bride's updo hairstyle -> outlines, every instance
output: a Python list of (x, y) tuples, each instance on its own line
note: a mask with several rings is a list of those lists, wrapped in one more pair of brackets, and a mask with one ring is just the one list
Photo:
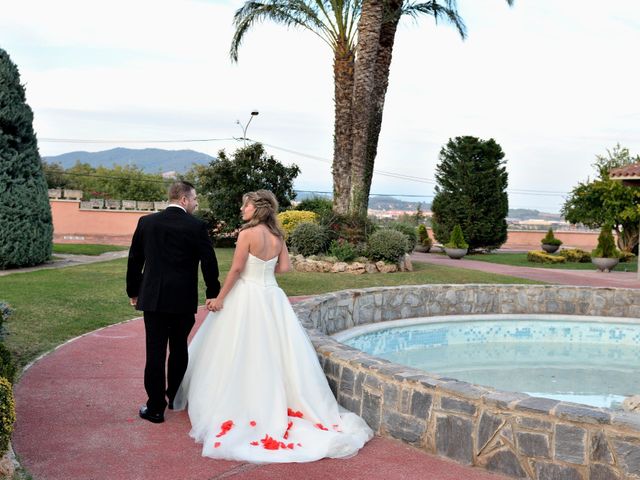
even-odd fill
[(267, 190), (262, 189), (254, 192), (249, 192), (243, 195), (243, 205), (250, 203), (254, 205), (255, 211), (252, 218), (240, 228), (242, 230), (256, 226), (263, 223), (272, 233), (280, 238), (284, 239), (284, 232), (280, 226), (276, 216), (278, 209), (278, 202), (274, 194)]

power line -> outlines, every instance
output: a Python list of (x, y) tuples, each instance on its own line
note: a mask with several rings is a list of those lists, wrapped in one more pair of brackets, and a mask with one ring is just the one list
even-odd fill
[[(238, 140), (245, 140), (233, 137), (231, 138), (216, 138), (194, 139), (168, 140), (107, 140), (85, 139), (73, 139), (43, 138), (38, 141), (60, 143), (80, 143), (87, 144), (98, 143), (123, 144), (127, 143), (131, 144), (144, 143), (189, 143)], [(436, 180), (425, 177), (421, 177), (382, 170), (374, 169), (373, 174), (408, 181), (433, 185), (437, 184)], [(265, 146), (299, 156), (331, 165), (332, 161), (328, 159), (283, 147), (267, 143), (261, 142), (258, 140), (247, 138), (247, 140), (260, 143)], [(543, 196), (559, 196), (563, 197), (570, 192), (549, 191), (534, 189), (510, 189), (507, 193), (520, 195)]]

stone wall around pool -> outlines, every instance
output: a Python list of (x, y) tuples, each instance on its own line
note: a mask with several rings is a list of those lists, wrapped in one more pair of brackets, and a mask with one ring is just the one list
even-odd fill
[(463, 464), (478, 466), (516, 478), (543, 480), (589, 480), (640, 479), (640, 414), (592, 407), (478, 386), (388, 362), (337, 342), (330, 335), (356, 326), (390, 320), (441, 315), (486, 314), (559, 314), (637, 318), (640, 323), (640, 290), (539, 285), (420, 285), (351, 290), (321, 295), (296, 304), (294, 308), (310, 336), (330, 385), (340, 404), (362, 416), (377, 434), (398, 439), (433, 454), (444, 456)]

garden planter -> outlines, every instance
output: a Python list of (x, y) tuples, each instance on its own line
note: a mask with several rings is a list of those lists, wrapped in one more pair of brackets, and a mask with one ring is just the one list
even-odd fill
[(550, 254), (554, 253), (559, 249), (560, 245), (551, 244), (547, 244), (543, 243), (541, 246), (544, 251)]
[(611, 271), (619, 262), (618, 258), (592, 257), (592, 263), (596, 266), (599, 271), (606, 272)]
[(467, 249), (455, 248), (449, 248), (445, 247), (444, 249), (446, 254), (451, 258), (454, 259), (460, 259), (466, 255), (467, 251)]

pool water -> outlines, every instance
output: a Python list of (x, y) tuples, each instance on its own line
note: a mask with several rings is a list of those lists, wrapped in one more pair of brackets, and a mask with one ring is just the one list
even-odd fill
[[(486, 316), (436, 317), (396, 321), (360, 327), (338, 334), (336, 338), (346, 344), (390, 361), (456, 379), (502, 390), (523, 392), (532, 395), (602, 407), (621, 408), (621, 403), (626, 396), (640, 394), (640, 323), (624, 319), (594, 321), (594, 317), (586, 317), (515, 315), (509, 317), (501, 316)], [(402, 326), (391, 326), (400, 322)]]

